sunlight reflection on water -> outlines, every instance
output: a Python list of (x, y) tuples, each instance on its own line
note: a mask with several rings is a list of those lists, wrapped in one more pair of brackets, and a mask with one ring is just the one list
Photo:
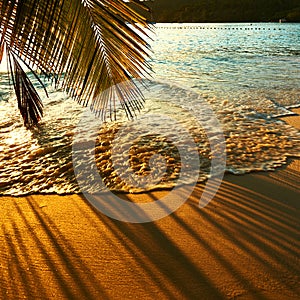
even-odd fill
[[(289, 156), (300, 156), (300, 135), (298, 131), (273, 117), (291, 113), (287, 108), (300, 105), (300, 24), (192, 24), (188, 25), (168, 24), (156, 24), (156, 34), (152, 43), (154, 54), (152, 64), (155, 74), (148, 91), (145, 92), (146, 104), (141, 114), (165, 112), (171, 116), (177, 116), (192, 133), (197, 144), (203, 166), (200, 172), (200, 181), (206, 179), (210, 163), (209, 145), (202, 129), (194, 126), (193, 120), (177, 107), (170, 106), (170, 97), (177, 98), (179, 107), (187, 109), (194, 106), (197, 100), (191, 96), (191, 91), (203, 97), (215, 111), (223, 126), (227, 144), (227, 171), (238, 174), (258, 170), (271, 170), (284, 164)], [(16, 195), (41, 192), (46, 193), (71, 193), (79, 191), (73, 172), (71, 153), (72, 138), (75, 126), (83, 108), (67, 97), (62, 91), (56, 91), (49, 86), (49, 100), (40, 89), (45, 108), (45, 116), (38, 127), (30, 131), (24, 128), (16, 107), (16, 102), (5, 74), (0, 74), (0, 111), (1, 115), (0, 128), (0, 193)], [(100, 172), (106, 173), (107, 183), (112, 190), (129, 190), (116, 176), (109, 159), (111, 140), (120, 124), (111, 123), (103, 128), (96, 150), (96, 159)], [(167, 154), (170, 164), (165, 181), (160, 183), (161, 188), (171, 188), (178, 172), (178, 162), (172, 146), (161, 143), (172, 151)], [(141, 172), (151, 151), (151, 140), (143, 146), (144, 151), (136, 154), (135, 172)]]

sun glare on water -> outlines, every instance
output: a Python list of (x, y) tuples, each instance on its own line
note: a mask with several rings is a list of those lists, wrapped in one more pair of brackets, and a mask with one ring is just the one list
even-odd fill
[(7, 58), (5, 53), (4, 53), (1, 64), (0, 65), (0, 73), (4, 73), (7, 72)]

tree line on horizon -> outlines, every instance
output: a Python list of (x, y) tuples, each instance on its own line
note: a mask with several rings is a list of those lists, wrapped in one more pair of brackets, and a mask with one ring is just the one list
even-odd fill
[(280, 19), (289, 22), (300, 22), (300, 0), (213, 0), (151, 0), (144, 2), (151, 8), (152, 12), (148, 17), (152, 22), (274, 22), (272, 21), (278, 22)]

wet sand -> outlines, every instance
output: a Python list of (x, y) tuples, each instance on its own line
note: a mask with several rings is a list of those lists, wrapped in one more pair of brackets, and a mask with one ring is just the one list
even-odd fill
[[(62, 196), (52, 195), (37, 195), (17, 198), (11, 197), (1, 197), (0, 266), (0, 299), (282, 299), (300, 299), (300, 160), (293, 160), (288, 167), (275, 172), (250, 174), (242, 176), (226, 175), (219, 191), (212, 201), (204, 209), (199, 209), (198, 204), (203, 187), (199, 184), (187, 202), (173, 214), (161, 220), (145, 224), (129, 224), (110, 219), (93, 209), (81, 195)], [(154, 192), (145, 194), (127, 196), (134, 201), (152, 201), (161, 197), (167, 192)], [(300, 116), (284, 118), (295, 127), (300, 125)]]

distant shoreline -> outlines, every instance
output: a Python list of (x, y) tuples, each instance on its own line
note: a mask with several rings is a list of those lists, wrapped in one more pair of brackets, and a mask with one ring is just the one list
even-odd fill
[(220, 22), (277, 22), (281, 19), (287, 22), (300, 22), (300, 5), (299, 0), (287, 0), (283, 1), (265, 0), (240, 1), (236, 0), (225, 0), (221, 1), (217, 0), (212, 0), (208, 1), (204, 0), (162, 0), (148, 1), (144, 1), (151, 11), (148, 13), (142, 10), (140, 12), (150, 21), (159, 23), (164, 22), (202, 22), (200, 23), (207, 22), (211, 23)]

